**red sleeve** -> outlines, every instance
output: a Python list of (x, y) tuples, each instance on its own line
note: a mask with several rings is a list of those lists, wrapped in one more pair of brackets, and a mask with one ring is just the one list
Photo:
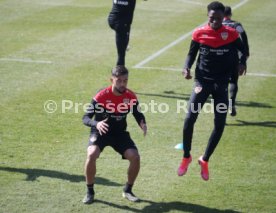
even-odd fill
[(198, 36), (199, 32), (199, 28), (197, 29), (195, 29), (192, 34), (192, 40), (198, 42), (199, 42)]
[(108, 93), (112, 92), (111, 88), (110, 87), (106, 87), (108, 88), (105, 88), (101, 90), (97, 93), (93, 99), (98, 103), (104, 103), (106, 99), (106, 97), (110, 94)]
[(137, 99), (137, 97), (135, 93), (129, 89), (127, 89), (127, 93), (129, 97), (129, 98), (134, 99), (138, 100)]
[(132, 91), (128, 89), (127, 88), (126, 95), (128, 100), (129, 98), (129, 104), (128, 102), (129, 107), (133, 107), (133, 105), (136, 105), (138, 101), (136, 94)]

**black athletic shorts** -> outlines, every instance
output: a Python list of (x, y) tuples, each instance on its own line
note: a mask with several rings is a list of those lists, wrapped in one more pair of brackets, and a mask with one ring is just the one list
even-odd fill
[(108, 23), (111, 29), (112, 29), (118, 33), (128, 33), (130, 32), (131, 24), (130, 22), (129, 24), (129, 20), (125, 19), (116, 19), (111, 16), (109, 16), (108, 21)]
[(121, 23), (116, 23), (112, 24), (109, 24), (110, 28), (117, 32), (118, 33), (122, 34), (126, 34), (130, 32), (130, 28), (131, 28), (129, 24)]
[(110, 146), (117, 152), (122, 155), (122, 158), (125, 159), (124, 156), (125, 151), (128, 149), (133, 149), (138, 150), (134, 142), (131, 138), (129, 132), (126, 131), (122, 132), (122, 133), (114, 135), (100, 135), (97, 133), (91, 133), (89, 140), (88, 146), (95, 145), (97, 145), (102, 153), (102, 151), (103, 151), (106, 146)]

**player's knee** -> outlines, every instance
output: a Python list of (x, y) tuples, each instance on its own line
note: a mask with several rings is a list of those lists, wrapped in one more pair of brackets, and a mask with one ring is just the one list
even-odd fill
[(92, 153), (87, 155), (87, 159), (90, 161), (96, 161), (98, 157), (95, 153)]
[(139, 153), (135, 150), (135, 151), (128, 153), (127, 154), (127, 159), (132, 162), (140, 162), (140, 157)]
[(184, 128), (189, 128), (194, 125), (195, 121), (196, 121), (196, 117), (187, 117), (184, 122)]
[(90, 146), (89, 148), (88, 146), (87, 153), (87, 159), (90, 161), (96, 161), (96, 160), (99, 156), (100, 152), (97, 147)]

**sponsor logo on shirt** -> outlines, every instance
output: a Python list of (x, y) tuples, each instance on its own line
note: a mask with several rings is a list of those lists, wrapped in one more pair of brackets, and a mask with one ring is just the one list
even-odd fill
[(215, 55), (224, 55), (224, 54), (229, 52), (229, 49), (210, 49), (210, 52), (215, 53), (217, 54)]
[(113, 115), (109, 116), (117, 121), (120, 121), (126, 118), (126, 115), (117, 115), (111, 114)]
[(122, 5), (127, 6), (129, 3), (130, 2), (119, 0), (114, 0), (114, 4)]

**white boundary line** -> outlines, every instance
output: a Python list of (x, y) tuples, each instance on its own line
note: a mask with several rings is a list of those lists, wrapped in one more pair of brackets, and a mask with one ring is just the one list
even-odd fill
[[(163, 53), (172, 47), (181, 42), (187, 38), (192, 34), (193, 30), (183, 35), (177, 39), (161, 49), (147, 58), (142, 61), (134, 66), (133, 68), (140, 68), (142, 67), (149, 62), (156, 58)], [(244, 0), (242, 1), (236, 5), (232, 7), (233, 9), (234, 10), (240, 7), (249, 1), (250, 0)], [(196, 27), (197, 28), (207, 23), (207, 21), (203, 23)]]
[(156, 58), (163, 53), (172, 47), (189, 37), (191, 36), (189, 35), (191, 35), (193, 31), (190, 31), (168, 45), (164, 47), (144, 60), (134, 66), (133, 68), (139, 68), (144, 67), (142, 66), (146, 64), (150, 61)]
[(181, 2), (197, 5), (200, 5), (201, 6), (205, 4), (199, 2), (195, 2), (192, 0), (177, 0)]
[(36, 60), (34, 60), (26, 58), (0, 58), (0, 61), (11, 61), (18, 62), (29, 63), (33, 63), (48, 64), (52, 64), (52, 61)]
[[(180, 72), (183, 70), (178, 68), (174, 68), (158, 67), (140, 67), (136, 69), (143, 69), (154, 70), (167, 71)], [(248, 72), (250, 73), (246, 73), (246, 75), (250, 76), (265, 77), (276, 77), (276, 74), (262, 73), (252, 73)]]
[(276, 74), (261, 73), (246, 73), (246, 75), (254, 76), (263, 77), (276, 77)]

